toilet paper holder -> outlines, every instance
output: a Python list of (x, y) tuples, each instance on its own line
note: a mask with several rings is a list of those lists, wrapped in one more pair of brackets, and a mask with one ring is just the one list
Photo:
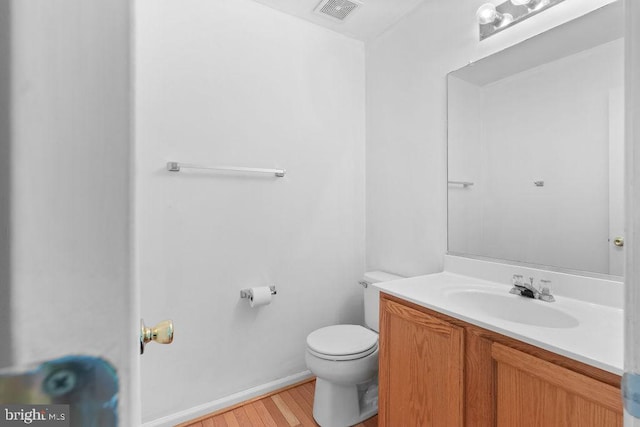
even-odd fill
[[(252, 295), (251, 296), (252, 292), (251, 289), (242, 289), (240, 292), (240, 298), (243, 299), (250, 299)], [(269, 286), (271, 293), (271, 295), (276, 295), (277, 293), (275, 285), (270, 285), (272, 286)]]

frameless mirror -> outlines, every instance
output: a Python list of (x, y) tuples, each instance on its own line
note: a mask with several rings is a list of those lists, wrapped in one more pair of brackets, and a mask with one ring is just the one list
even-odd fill
[(453, 72), (448, 77), (448, 249), (451, 254), (488, 258), (539, 266), (549, 269), (578, 271), (618, 276), (623, 276), (624, 249), (623, 244), (624, 123), (623, 76), (624, 47), (623, 36), (623, 10), (619, 1)]

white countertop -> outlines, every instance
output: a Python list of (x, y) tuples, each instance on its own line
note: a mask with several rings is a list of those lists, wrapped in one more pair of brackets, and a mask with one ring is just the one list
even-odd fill
[[(556, 301), (550, 303), (509, 294), (510, 286), (463, 275), (444, 272), (434, 274), (387, 282), (376, 283), (372, 285), (381, 291), (416, 304), (475, 325), (619, 375), (623, 374), (623, 309), (602, 305), (561, 296), (556, 296)], [(538, 326), (506, 320), (492, 315), (490, 307), (472, 306), (453, 297), (451, 292), (468, 291), (472, 292), (479, 291), (497, 295), (503, 302), (510, 303), (506, 298), (520, 299), (515, 304), (539, 304), (541, 316), (550, 309), (562, 312), (578, 321), (567, 327), (556, 327)], [(536, 306), (525, 307), (536, 311)]]

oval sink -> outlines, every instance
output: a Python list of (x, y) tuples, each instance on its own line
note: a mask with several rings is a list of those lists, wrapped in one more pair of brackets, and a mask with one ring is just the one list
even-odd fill
[(478, 311), (493, 317), (517, 323), (550, 328), (572, 328), (579, 325), (579, 321), (574, 317), (559, 309), (552, 306), (553, 304), (515, 295), (498, 293), (494, 291), (474, 290), (458, 290), (447, 292), (447, 298), (469, 311)]

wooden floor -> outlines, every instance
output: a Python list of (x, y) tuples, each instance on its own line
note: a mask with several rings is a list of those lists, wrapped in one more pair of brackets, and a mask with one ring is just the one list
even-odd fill
[[(248, 402), (240, 406), (232, 408), (226, 412), (218, 412), (206, 417), (182, 424), (178, 427), (273, 427), (318, 426), (313, 419), (312, 412), (315, 381), (311, 380), (260, 399)], [(377, 416), (357, 425), (357, 427), (377, 427)]]

